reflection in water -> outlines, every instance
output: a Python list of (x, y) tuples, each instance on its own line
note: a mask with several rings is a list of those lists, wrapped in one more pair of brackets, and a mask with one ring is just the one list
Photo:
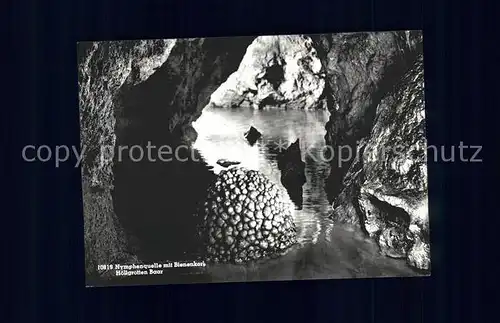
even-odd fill
[[(221, 265), (210, 268), (213, 280), (251, 280), (350, 277), (383, 276), (406, 276), (416, 274), (402, 262), (380, 256), (375, 245), (351, 230), (335, 226), (328, 217), (331, 208), (324, 189), (324, 181), (329, 174), (329, 164), (321, 158), (324, 146), (325, 125), (330, 115), (325, 111), (231, 109), (206, 108), (193, 126), (199, 134), (194, 146), (208, 165), (213, 166), (213, 172), (218, 173), (225, 168), (216, 163), (221, 159), (242, 162), (238, 166), (259, 171), (268, 176), (274, 183), (281, 185), (280, 178), (281, 174), (277, 166), (276, 155), (299, 138), (302, 158), (306, 165), (305, 172), (307, 181), (303, 187), (303, 209), (294, 211), (294, 217), (297, 225), (299, 246), (281, 258), (273, 260), (266, 260), (255, 264), (242, 266), (230, 265)], [(243, 135), (252, 126), (263, 134), (253, 147), (248, 144)]]
[[(281, 185), (281, 173), (278, 168), (276, 159), (280, 149), (286, 148), (297, 139), (300, 139), (302, 158), (306, 163), (306, 177), (307, 181), (304, 187), (303, 209), (294, 213), (298, 227), (299, 242), (304, 243), (316, 241), (325, 228), (332, 225), (325, 217), (330, 209), (324, 190), (324, 179), (328, 175), (329, 165), (321, 160), (321, 149), (324, 145), (325, 125), (329, 115), (327, 111), (288, 111), (278, 110), (228, 109), (206, 108), (201, 116), (193, 125), (198, 133), (198, 138), (194, 145), (206, 162), (218, 173), (225, 168), (217, 164), (217, 160), (224, 159), (241, 162), (240, 166), (260, 171), (269, 177), (275, 183)], [(262, 137), (254, 146), (250, 146), (242, 135), (252, 125), (262, 133)]]

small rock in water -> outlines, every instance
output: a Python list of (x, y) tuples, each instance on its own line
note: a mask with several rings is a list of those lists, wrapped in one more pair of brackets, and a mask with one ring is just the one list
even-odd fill
[(281, 182), (288, 192), (297, 210), (301, 210), (303, 203), (303, 186), (306, 182), (305, 169), (305, 162), (302, 161), (299, 138), (285, 150), (278, 155), (278, 167), (281, 172)]
[(219, 159), (217, 162), (217, 164), (221, 166), (226, 168), (233, 165), (237, 165), (241, 163), (242, 162), (236, 161), (232, 161), (225, 159)]
[(244, 135), (249, 144), (253, 146), (258, 139), (262, 136), (260, 132), (255, 128), (252, 125), (248, 131), (244, 133)]

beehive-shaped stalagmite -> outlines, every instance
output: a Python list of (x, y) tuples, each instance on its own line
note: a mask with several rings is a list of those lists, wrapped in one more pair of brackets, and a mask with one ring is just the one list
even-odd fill
[(202, 213), (203, 217), (200, 233), (203, 239), (206, 253), (207, 261), (222, 263), (240, 263), (279, 256), (296, 243), (296, 229), (293, 219), (293, 205), (288, 196), (287, 192), (280, 186), (274, 184), (264, 175), (256, 171), (238, 167), (222, 171), (209, 189)]

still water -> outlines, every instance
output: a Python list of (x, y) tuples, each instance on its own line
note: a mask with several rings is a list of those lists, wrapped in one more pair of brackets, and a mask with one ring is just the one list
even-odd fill
[[(299, 139), (302, 156), (302, 160), (306, 163), (306, 183), (303, 188), (303, 209), (294, 211), (294, 219), (297, 225), (299, 245), (281, 258), (248, 265), (222, 265), (209, 268), (213, 281), (313, 279), (394, 276), (411, 276), (417, 274), (402, 261), (379, 255), (377, 246), (355, 230), (333, 223), (328, 216), (332, 210), (324, 190), (324, 181), (329, 173), (329, 164), (322, 155), (324, 145), (325, 125), (329, 117), (329, 112), (323, 111), (233, 109), (207, 108), (193, 125), (199, 135), (193, 148), (197, 150), (208, 165), (213, 167), (213, 172), (218, 173), (224, 168), (216, 163), (221, 159), (240, 162), (239, 166), (259, 171), (268, 176), (274, 182), (280, 185), (280, 172), (277, 166), (276, 157), (279, 151)], [(263, 134), (254, 146), (250, 146), (243, 135), (252, 125)]]

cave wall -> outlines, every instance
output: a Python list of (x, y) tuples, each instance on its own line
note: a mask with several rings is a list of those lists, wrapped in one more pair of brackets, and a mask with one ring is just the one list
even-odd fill
[[(356, 151), (356, 142), (367, 136), (371, 130), (376, 116), (376, 108), (383, 97), (403, 76), (423, 50), (423, 39), (421, 31), (389, 31), (387, 32), (376, 32), (317, 35), (312, 36), (325, 70), (327, 81), (325, 88), (325, 94), (330, 113), (330, 118), (326, 127), (327, 133), (325, 137), (327, 144), (333, 147), (348, 146)], [(331, 201), (340, 191), (344, 176), (351, 163), (342, 163), (339, 167), (338, 154), (332, 157), (332, 171), (327, 183), (329, 197)]]
[(105, 188), (112, 188), (112, 159), (103, 156), (104, 151), (100, 147), (107, 146), (113, 147), (116, 141), (115, 126), (120, 107), (118, 103), (119, 95), (150, 77), (169, 57), (170, 52), (177, 42), (174, 38), (166, 40), (120, 41), (86, 42), (78, 43), (78, 74), (81, 145), (84, 155), (82, 166), (83, 176), (89, 181), (90, 185)]
[[(137, 261), (128, 248), (131, 244), (116, 214), (115, 186), (117, 169), (116, 146), (122, 144), (144, 144), (148, 141), (168, 145), (174, 137), (186, 141), (193, 140), (197, 134), (189, 125), (199, 114), (208, 101), (210, 94), (236, 69), (253, 37), (240, 37), (236, 41), (231, 38), (147, 40), (135, 41), (84, 42), (78, 44), (78, 71), (81, 144), (83, 155), (82, 167), (87, 273), (95, 272), (95, 263), (110, 263), (114, 261)], [(120, 179), (127, 182), (126, 175)]]
[[(333, 208), (332, 217), (337, 221), (356, 225), (379, 244), (382, 253), (395, 258), (405, 258), (411, 266), (421, 270), (430, 270), (430, 249), (428, 221), (426, 149), (422, 34), (418, 30), (397, 32), (366, 33), (314, 36), (326, 69), (328, 102), (331, 115), (326, 127), (326, 143), (335, 149), (336, 154), (332, 159), (330, 175), (326, 182), (327, 192)], [(338, 147), (349, 147), (349, 154), (345, 149), (341, 161)]]
[(423, 61), (421, 55), (398, 85), (386, 94), (376, 109), (377, 118), (369, 135), (358, 143), (359, 157), (354, 160), (343, 179), (343, 188), (333, 203), (335, 220), (359, 224), (364, 231), (378, 242), (383, 252), (396, 258), (406, 258), (410, 265), (422, 270), (430, 270), (430, 251), (428, 205), (426, 149), (427, 145), (425, 134), (424, 83)]
[[(79, 44), (79, 69), (81, 136), (84, 159), (82, 165), (84, 201), (86, 258), (90, 272), (96, 262), (107, 263), (116, 260), (137, 262), (126, 247), (130, 245), (122, 225), (138, 214), (152, 216), (148, 225), (155, 227), (165, 227), (164, 214), (179, 211), (182, 205), (154, 204), (163, 199), (180, 200), (184, 194), (193, 193), (190, 182), (174, 176), (187, 171), (173, 167), (170, 171), (160, 164), (117, 162), (100, 150), (102, 146), (132, 145), (190, 143), (197, 137), (191, 125), (208, 103), (224, 106), (264, 106), (268, 104), (294, 108), (328, 108), (332, 116), (326, 126), (326, 142), (333, 147), (348, 145), (355, 149), (375, 149), (399, 138), (401, 144), (417, 142), (424, 146), (423, 98), (413, 99), (423, 93), (423, 73), (421, 61), (422, 33), (417, 31), (390, 32), (276, 37), (272, 36), (227, 38), (96, 42)], [(375, 163), (359, 158), (341, 164), (333, 157), (331, 174), (325, 183), (338, 221), (353, 222), (378, 241), (383, 251), (394, 257), (406, 257), (411, 265), (421, 269), (429, 269), (429, 254), (425, 167), (421, 162), (408, 168), (406, 159), (393, 157), (391, 163)], [(407, 147), (406, 157), (421, 154), (421, 150)], [(387, 120), (398, 120), (399, 125), (410, 124), (404, 127), (392, 127)], [(168, 178), (185, 186), (170, 185), (161, 178)], [(192, 169), (193, 180), (200, 182), (197, 170)], [(151, 244), (165, 241), (152, 239)], [(148, 228), (143, 228), (143, 232), (153, 232)]]
[(86, 273), (91, 276), (95, 275), (97, 265), (118, 262), (137, 262), (137, 258), (130, 252), (128, 239), (114, 211), (111, 191), (113, 186), (112, 159), (105, 157), (103, 146), (114, 147), (116, 142), (115, 128), (118, 93), (144, 81), (160, 66), (165, 62), (175, 44), (175, 40), (146, 40), (140, 41), (82, 42), (77, 45), (81, 147), (83, 157), (82, 166), (82, 182)]

